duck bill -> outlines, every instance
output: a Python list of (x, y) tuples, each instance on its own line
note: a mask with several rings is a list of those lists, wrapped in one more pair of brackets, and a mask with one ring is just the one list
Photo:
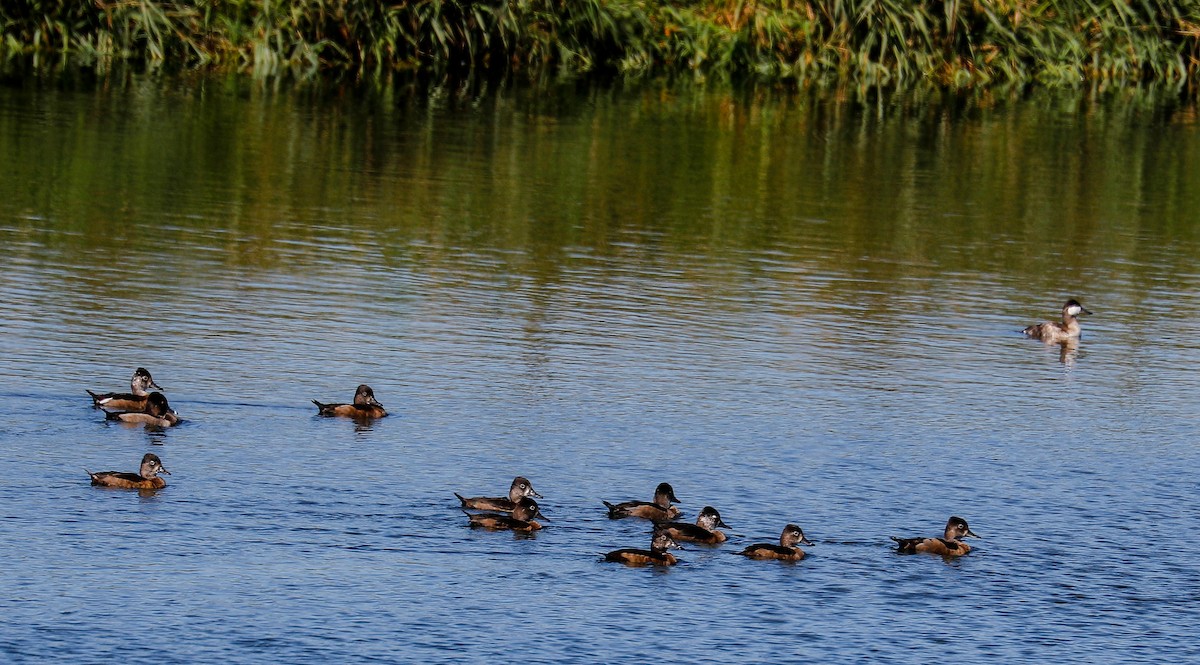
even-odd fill
[(528, 496), (532, 496), (538, 498), (544, 498), (543, 496), (531, 487), (530, 487)]
[(1081, 312), (1084, 314), (1088, 315), (1092, 315), (1093, 313), (1090, 311), (1081, 307)]
[(801, 544), (809, 546), (815, 546), (815, 543), (814, 543), (810, 541), (806, 538), (802, 538), (799, 542), (799, 544)]
[(172, 475), (169, 471), (164, 468), (159, 467), (158, 473), (168, 475)]
[(722, 519), (718, 519), (716, 526), (723, 528), (731, 528)]
[(982, 539), (982, 537), (975, 533), (969, 529), (968, 528), (965, 535), (968, 536)]
[(159, 391), (164, 391), (164, 389), (155, 382), (151, 381), (149, 385), (149, 387), (153, 388)]

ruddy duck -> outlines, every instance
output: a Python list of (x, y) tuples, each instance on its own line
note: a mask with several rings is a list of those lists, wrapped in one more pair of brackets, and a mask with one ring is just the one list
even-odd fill
[(522, 497), (533, 497), (544, 498), (534, 490), (530, 481), (526, 477), (518, 476), (513, 480), (508, 493), (508, 497), (479, 497), (467, 498), (455, 492), (455, 496), (460, 500), (462, 508), (508, 512), (513, 512)]
[(160, 489), (166, 486), (166, 481), (158, 476), (159, 472), (170, 476), (170, 472), (163, 468), (160, 458), (156, 454), (146, 453), (141, 461), (139, 473), (108, 471), (94, 473), (86, 470), (90, 477), (92, 486), (137, 489)]
[(727, 540), (727, 536), (716, 527), (730, 528), (723, 521), (718, 511), (710, 506), (706, 506), (700, 511), (695, 524), (676, 522), (659, 523), (658, 528), (669, 535), (673, 540), (681, 542), (693, 542), (707, 544), (718, 544)]
[(1091, 312), (1083, 308), (1079, 302), (1074, 299), (1070, 299), (1062, 306), (1062, 322), (1046, 322), (1026, 327), (1022, 332), (1027, 336), (1047, 342), (1061, 342), (1081, 337), (1081, 329), (1077, 317), (1080, 313), (1091, 315)]
[(533, 520), (538, 517), (550, 521), (540, 511), (538, 504), (530, 497), (522, 497), (518, 502), (511, 516), (494, 513), (470, 513), (463, 510), (469, 519), (469, 526), (494, 530), (509, 530), (521, 532), (529, 532), (539, 530), (543, 528), (541, 524)]
[(756, 559), (776, 559), (786, 561), (798, 561), (806, 555), (797, 545), (802, 544), (812, 546), (811, 542), (806, 539), (801, 528), (794, 524), (788, 524), (784, 528), (780, 537), (778, 546), (772, 543), (760, 543), (749, 546), (737, 554)]
[(657, 486), (653, 502), (635, 501), (630, 501), (617, 504), (612, 504), (606, 501), (602, 502), (608, 507), (608, 516), (613, 519), (617, 519), (632, 516), (664, 522), (676, 518), (681, 514), (678, 508), (671, 506), (671, 502), (680, 502), (675, 496), (671, 484), (663, 482)]
[(145, 411), (149, 387), (162, 391), (161, 387), (156, 384), (150, 374), (145, 368), (138, 367), (132, 376), (130, 385), (131, 393), (110, 393), (98, 394), (88, 390), (87, 391), (94, 401), (94, 407), (133, 412)]
[(897, 544), (897, 552), (904, 554), (911, 554), (921, 552), (936, 554), (946, 557), (956, 557), (966, 554), (971, 550), (971, 546), (960, 539), (969, 536), (978, 538), (981, 537), (971, 531), (966, 521), (960, 517), (951, 516), (946, 525), (943, 538), (910, 538), (906, 539), (891, 537)]
[(128, 423), (142, 423), (153, 426), (166, 427), (175, 425), (179, 422), (179, 418), (169, 405), (162, 393), (156, 391), (149, 394), (144, 412), (106, 412), (106, 420), (117, 420)]
[(311, 401), (318, 407), (320, 416), (342, 416), (358, 418), (380, 418), (388, 415), (382, 404), (377, 401), (371, 388), (364, 384), (358, 386), (352, 404), (323, 404), (316, 400)]
[(652, 537), (651, 550), (628, 548), (608, 552), (604, 557), (605, 561), (617, 562), (632, 566), (645, 566), (649, 565), (662, 566), (672, 566), (678, 562), (677, 558), (666, 550), (673, 548), (680, 548), (679, 544), (667, 533), (660, 529), (655, 529)]

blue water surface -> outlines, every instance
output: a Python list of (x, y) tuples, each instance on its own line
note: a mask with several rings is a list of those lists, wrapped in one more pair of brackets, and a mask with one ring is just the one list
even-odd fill
[[(956, 661), (1187, 662), (1200, 658), (1200, 548), (1195, 543), (1200, 395), (1198, 187), (1185, 173), (1198, 154), (1195, 124), (1033, 104), (928, 119), (833, 103), (828, 107), (713, 93), (581, 92), (583, 100), (550, 109), (518, 95), (474, 105), (379, 108), (369, 99), (330, 100), (153, 81), (109, 89), (14, 86), (0, 100), (0, 132), (12, 157), (0, 178), (0, 417), (0, 519), (0, 660), (11, 662), (619, 662)], [(687, 519), (713, 504), (731, 527), (727, 545), (685, 547), (673, 569), (635, 569), (600, 561), (608, 549), (649, 546), (648, 522), (607, 519), (601, 500), (648, 499), (659, 481), (672, 482)], [(501, 495), (515, 474), (531, 478), (550, 522), (533, 536), (471, 530), (452, 493)], [(164, 431), (107, 422), (83, 390), (122, 390), (135, 367), (147, 366), (185, 421)], [(895, 555), (889, 536), (937, 535), (953, 513), (983, 537), (963, 559)], [(171, 472), (166, 489), (148, 494), (91, 487), (83, 470), (134, 470), (144, 452), (156, 452)], [(1065, 348), (1022, 338), (1022, 326), (1052, 317), (1068, 296), (1091, 308), (1081, 343)], [(317, 417), (310, 400), (349, 401), (357, 384), (368, 383), (392, 415), (370, 423)], [(792, 521), (816, 543), (796, 565), (733, 556), (748, 543), (773, 540)], [(1090, 146), (1089, 163), (1070, 169), (1062, 146)]]

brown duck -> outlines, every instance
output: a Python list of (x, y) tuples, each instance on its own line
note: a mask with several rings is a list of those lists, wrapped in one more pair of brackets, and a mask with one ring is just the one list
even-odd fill
[(460, 500), (462, 508), (505, 512), (513, 512), (522, 497), (531, 497), (544, 498), (534, 490), (530, 481), (522, 476), (517, 476), (512, 482), (507, 497), (465, 497), (455, 492), (455, 496)]
[(542, 525), (534, 520), (539, 517), (549, 521), (540, 511), (538, 504), (530, 497), (522, 497), (513, 511), (511, 516), (497, 513), (469, 513), (464, 508), (463, 512), (468, 516), (470, 526), (474, 528), (485, 528), (491, 530), (510, 530), (520, 532), (530, 532), (542, 529)]
[(147, 397), (147, 401), (144, 412), (127, 411), (117, 412), (106, 412), (106, 419), (130, 423), (143, 423), (150, 426), (163, 427), (169, 427), (178, 424), (179, 420), (177, 415), (171, 408), (166, 398), (158, 391), (150, 393)]
[(981, 537), (971, 531), (966, 521), (962, 517), (952, 516), (948, 521), (942, 538), (905, 538), (890, 537), (897, 543), (897, 552), (904, 554), (923, 553), (937, 554), (946, 557), (955, 557), (965, 555), (971, 550), (971, 546), (961, 539), (968, 536), (978, 538)]
[(95, 486), (135, 489), (160, 489), (166, 486), (165, 480), (157, 476), (161, 474), (171, 475), (162, 465), (160, 458), (156, 454), (146, 453), (142, 459), (140, 466), (139, 473), (108, 471), (94, 473), (86, 470), (91, 479), (91, 484)]
[(318, 414), (322, 416), (338, 416), (364, 419), (381, 418), (388, 415), (382, 404), (376, 400), (372, 388), (363, 384), (358, 386), (352, 404), (327, 404), (312, 400), (319, 410)]
[(1077, 318), (1079, 314), (1091, 315), (1091, 312), (1083, 308), (1081, 304), (1075, 299), (1070, 299), (1062, 306), (1062, 322), (1056, 322), (1050, 321), (1025, 327), (1022, 332), (1027, 336), (1047, 342), (1063, 342), (1081, 337), (1081, 328)]
[(162, 390), (154, 381), (150, 374), (145, 368), (139, 367), (135, 371), (131, 378), (130, 393), (106, 393), (100, 394), (87, 390), (88, 394), (92, 397), (95, 407), (123, 411), (136, 412), (145, 411), (150, 388)]
[(799, 544), (814, 545), (805, 538), (802, 528), (794, 524), (787, 524), (781, 534), (778, 545), (771, 543), (760, 543), (749, 546), (737, 554), (756, 559), (774, 559), (786, 561), (798, 561), (805, 557), (805, 552), (798, 547)]
[(678, 543), (674, 540), (664, 531), (660, 529), (654, 529), (650, 550), (646, 550), (630, 548), (620, 549), (606, 553), (603, 561), (617, 562), (632, 566), (673, 566), (678, 562), (677, 558), (666, 550), (679, 547)]
[(635, 501), (629, 501), (617, 504), (612, 504), (606, 501), (602, 502), (607, 506), (609, 518), (616, 519), (628, 517), (637, 517), (664, 522), (677, 518), (681, 514), (678, 508), (672, 506), (671, 502), (679, 502), (673, 492), (672, 486), (668, 483), (662, 482), (656, 488), (653, 502)]
[(711, 506), (705, 506), (699, 513), (695, 524), (679, 522), (659, 523), (658, 528), (668, 534), (674, 540), (678, 542), (692, 542), (706, 544), (718, 544), (727, 541), (727, 536), (716, 528), (720, 527), (729, 528), (723, 521), (718, 511)]

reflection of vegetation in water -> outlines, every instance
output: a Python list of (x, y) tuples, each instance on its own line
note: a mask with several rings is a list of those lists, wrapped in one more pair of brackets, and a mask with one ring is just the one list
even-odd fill
[(72, 54), (91, 61), (135, 60), (235, 66), (266, 74), (290, 67), (314, 70), (325, 66), (375, 73), (400, 68), (523, 70), (538, 71), (549, 65), (570, 70), (692, 70), (814, 80), (834, 77), (878, 84), (932, 80), (959, 85), (1005, 82), (1105, 80), (1187, 80), (1200, 64), (1200, 4), (1168, 0), (1071, 2), (922, 0), (712, 0), (643, 2), (634, 0), (424, 0), (394, 3), (371, 0), (234, 0), (62, 2), (58, 0), (8, 0), (0, 5), (0, 51)]
[(748, 257), (767, 257), (795, 269), (887, 280), (954, 271), (994, 270), (1003, 275), (1023, 275), (1057, 294), (1063, 276), (1111, 262), (1141, 265), (1158, 261), (1164, 245), (1200, 245), (1200, 181), (1195, 106), (1151, 89), (1102, 92), (982, 92), (964, 96), (931, 89), (904, 95), (850, 94), (848, 98), (768, 87), (727, 88), (653, 82), (613, 87), (498, 88), (483, 96), (394, 86), (336, 88), (321, 84), (273, 91), (239, 78), (187, 80), (115, 75), (96, 85), (15, 89), (4, 96), (11, 111), (0, 116), (0, 210), (8, 225), (4, 253), (51, 248), (102, 264), (157, 263), (170, 256), (177, 268), (157, 278), (187, 279), (189, 266), (218, 262), (232, 268), (307, 270), (349, 251), (450, 272), (463, 261), (504, 264), (502, 273), (550, 275), (576, 260), (604, 262), (608, 258), (676, 266), (765, 265)]

